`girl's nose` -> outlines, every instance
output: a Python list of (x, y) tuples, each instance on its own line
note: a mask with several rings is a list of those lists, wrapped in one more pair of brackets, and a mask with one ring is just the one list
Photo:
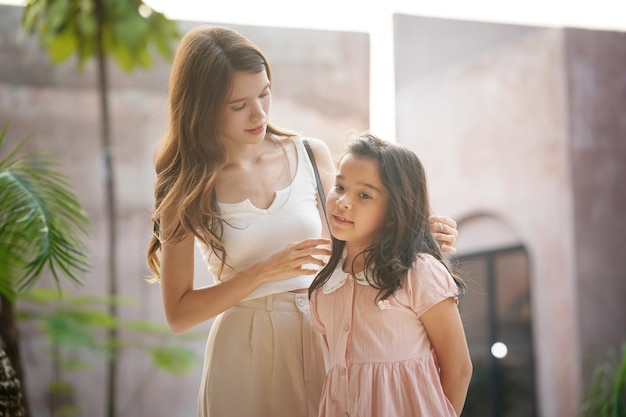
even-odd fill
[(345, 196), (347, 195), (342, 195), (337, 201), (337, 205), (343, 208), (350, 208), (351, 205), (350, 204), (349, 199)]

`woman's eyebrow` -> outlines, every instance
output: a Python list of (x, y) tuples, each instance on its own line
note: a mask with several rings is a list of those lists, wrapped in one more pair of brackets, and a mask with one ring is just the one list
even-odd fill
[[(227, 104), (231, 104), (236, 103), (242, 101), (243, 101), (247, 98), (244, 97), (243, 98), (239, 98), (228, 101)], [(267, 89), (268, 89), (270, 85), (269, 81), (263, 88), (261, 91), (262, 92)]]

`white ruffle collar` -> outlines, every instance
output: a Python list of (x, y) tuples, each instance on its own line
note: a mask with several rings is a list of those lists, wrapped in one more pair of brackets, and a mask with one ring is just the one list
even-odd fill
[[(343, 262), (343, 258), (339, 263), (337, 267), (327, 282), (323, 285), (323, 293), (327, 294), (331, 293), (335, 291), (346, 283), (348, 278), (351, 274), (344, 272), (342, 268)], [(360, 272), (353, 276), (355, 281), (359, 284), (366, 286), (370, 285), (365, 276), (364, 272)]]

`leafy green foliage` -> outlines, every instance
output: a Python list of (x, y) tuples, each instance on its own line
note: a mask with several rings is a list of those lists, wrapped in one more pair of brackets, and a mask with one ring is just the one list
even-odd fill
[(176, 22), (168, 19), (161, 13), (151, 9), (140, 0), (28, 0), (22, 16), (22, 27), (29, 33), (37, 32), (42, 47), (47, 50), (52, 62), (59, 63), (68, 59), (73, 55), (77, 56), (81, 70), (90, 58), (98, 54), (95, 45), (99, 45), (98, 38), (102, 38), (103, 56), (113, 56), (121, 68), (129, 72), (137, 67), (149, 67), (153, 65), (153, 59), (150, 52), (153, 47), (166, 60), (171, 60), (173, 52), (170, 46), (171, 41), (177, 40), (180, 36)]
[[(66, 177), (55, 169), (57, 165), (50, 156), (35, 152), (17, 157), (27, 140), (24, 140), (4, 158), (0, 159), (0, 293), (10, 300), (14, 299), (16, 291), (29, 289), (45, 269), (50, 271), (58, 287), (60, 283), (60, 275), (64, 275), (76, 284), (80, 283), (79, 273), (88, 270), (88, 257), (80, 238), (88, 233), (89, 222)], [(0, 133), (0, 151), (6, 136), (7, 124)]]
[(621, 345), (621, 356), (617, 354), (614, 350), (609, 350), (607, 359), (601, 363), (597, 365), (594, 372), (592, 382), (581, 407), (579, 415), (583, 417), (626, 417), (626, 342)]
[(191, 369), (197, 358), (190, 350), (177, 346), (159, 346), (152, 348), (150, 353), (154, 363), (160, 368), (163, 369), (172, 374), (181, 375)]
[[(153, 10), (140, 0), (27, 0), (22, 17), (22, 29), (29, 34), (37, 34), (41, 46), (46, 49), (52, 62), (59, 63), (76, 56), (79, 70), (84, 69), (86, 62), (92, 57), (96, 58), (99, 92), (101, 100), (102, 148), (105, 153), (105, 168), (109, 173), (114, 171), (113, 155), (108, 151), (111, 146), (108, 104), (108, 78), (106, 68), (107, 59), (112, 56), (122, 69), (129, 72), (137, 67), (150, 67), (153, 63), (151, 51), (154, 49), (169, 62), (174, 54), (169, 44), (180, 38), (176, 22), (168, 20), (164, 15)], [(118, 331), (123, 330), (125, 335), (131, 331), (127, 324), (117, 319), (114, 304), (118, 302), (116, 278), (113, 271), (118, 269), (113, 255), (116, 250), (116, 233), (110, 233), (109, 238), (108, 269), (110, 273), (108, 281), (109, 297), (102, 299), (108, 310), (95, 308), (85, 300), (66, 296), (61, 304), (48, 299), (49, 307), (56, 306), (45, 314), (32, 316), (41, 327), (53, 345), (70, 350), (81, 349), (90, 349), (109, 355), (109, 370), (106, 388), (107, 406), (106, 415), (112, 417), (116, 411), (117, 347), (133, 346), (151, 349), (145, 342), (146, 338), (120, 337)], [(105, 196), (107, 219), (110, 226), (115, 224), (115, 185), (112, 175), (107, 175), (105, 187)], [(179, 351), (174, 351), (174, 361), (163, 360), (163, 351), (152, 356), (159, 359), (159, 363), (172, 364), (178, 369), (184, 366), (186, 356)], [(82, 259), (77, 255), (68, 256), (64, 265)], [(54, 354), (54, 363), (59, 363), (64, 355)], [(33, 279), (39, 276), (40, 268), (32, 275)], [(160, 348), (165, 347), (167, 343), (159, 343)], [(55, 414), (59, 409), (54, 405)], [(36, 314), (32, 311), (23, 314)], [(69, 405), (75, 402), (70, 398)], [(70, 407), (68, 416), (73, 412)]]
[[(111, 342), (121, 348), (142, 350), (148, 353), (157, 367), (167, 372), (177, 375), (182, 374), (191, 369), (198, 359), (192, 350), (179, 344), (172, 344), (173, 338), (170, 330), (163, 324), (150, 321), (122, 320), (114, 317), (106, 311), (106, 305), (110, 303), (132, 306), (132, 300), (109, 297), (73, 295), (65, 291), (47, 288), (39, 288), (19, 295), (19, 304), (18, 317), (19, 321), (36, 323), (48, 342), (70, 352), (79, 352), (86, 349), (107, 356), (111, 351), (108, 346)], [(65, 370), (82, 370), (88, 365), (76, 360), (76, 356), (72, 354), (63, 363)], [(104, 330), (114, 327), (120, 329), (125, 335), (111, 341), (106, 338)], [(204, 335), (190, 333), (182, 337), (176, 337), (176, 341), (187, 340), (196, 340)]]
[(74, 387), (68, 381), (54, 381), (49, 386), (49, 391), (50, 399), (55, 416), (62, 417), (71, 417), (78, 416), (81, 410), (78, 406), (75, 405), (75, 400), (76, 395)]

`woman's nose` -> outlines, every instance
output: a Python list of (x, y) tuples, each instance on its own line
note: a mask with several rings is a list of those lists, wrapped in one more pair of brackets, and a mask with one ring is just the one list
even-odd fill
[(257, 101), (252, 111), (251, 116), (252, 120), (262, 120), (265, 116), (265, 111), (264, 111), (262, 103)]

